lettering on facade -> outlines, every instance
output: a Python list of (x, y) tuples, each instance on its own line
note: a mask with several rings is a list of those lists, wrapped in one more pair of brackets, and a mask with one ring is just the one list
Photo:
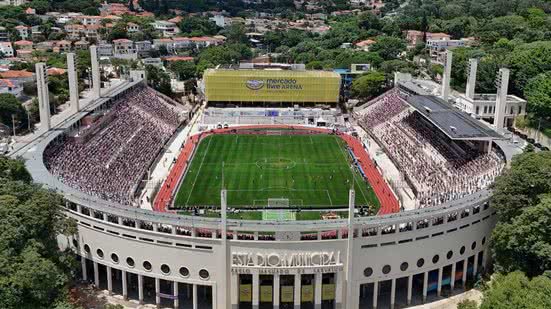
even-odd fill
[(340, 251), (333, 252), (317, 251), (311, 252), (285, 253), (262, 253), (240, 252), (232, 252), (232, 273), (251, 273), (252, 269), (255, 273), (268, 274), (278, 274), (299, 273), (314, 273), (318, 272), (325, 273), (342, 271), (343, 267), (340, 257)]

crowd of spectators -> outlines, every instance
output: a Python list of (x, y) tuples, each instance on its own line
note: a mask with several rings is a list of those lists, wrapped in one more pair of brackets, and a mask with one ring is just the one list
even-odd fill
[(180, 114), (175, 106), (168, 104), (165, 99), (152, 89), (148, 87), (141, 87), (132, 90), (119, 99), (103, 117), (110, 117), (109, 123), (95, 133), (84, 142), (72, 137), (67, 137), (65, 141), (49, 145), (44, 154), (44, 160), (49, 170), (63, 182), (68, 185), (86, 193), (107, 200), (128, 205), (132, 204), (132, 195), (140, 180), (163, 146), (168, 141), (180, 124), (181, 120)]
[(466, 196), (489, 186), (504, 166), (504, 162), (496, 152), (483, 152), (479, 150), (477, 144), (464, 141), (452, 141), (443, 133), (428, 122), (418, 113), (409, 109), (404, 101), (393, 91), (381, 97), (365, 109), (360, 116), (360, 125), (375, 137), (410, 183), (419, 203), (418, 207), (425, 207), (437, 205)]

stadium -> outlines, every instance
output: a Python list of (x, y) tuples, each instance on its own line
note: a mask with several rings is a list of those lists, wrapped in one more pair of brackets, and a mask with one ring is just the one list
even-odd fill
[[(135, 303), (177, 308), (393, 308), (426, 303), (459, 293), (473, 284), (489, 262), (488, 242), (497, 214), (489, 205), (490, 185), (509, 162), (514, 152), (504, 137), (435, 97), (416, 94), (396, 87), (353, 111), (350, 121), (335, 107), (311, 106), (313, 102), (328, 104), (320, 98), (305, 100), (308, 94), (279, 97), (276, 101), (290, 103), (293, 107), (236, 107), (206, 106), (192, 116), (182, 106), (147, 86), (143, 72), (133, 71), (130, 79), (106, 89), (94, 88), (98, 97), (76, 108), (71, 116), (40, 131), (39, 136), (10, 155), (23, 158), (34, 181), (60, 193), (65, 199), (64, 212), (77, 223), (78, 235), (57, 237), (61, 248), (72, 248), (81, 263), (78, 276), (110, 294)], [(247, 92), (233, 98), (213, 97), (217, 86), (206, 81), (206, 101), (256, 103)], [(267, 70), (249, 71), (241, 83), (266, 78)], [(339, 87), (322, 94), (337, 101)], [(276, 70), (277, 80), (294, 79)], [(44, 80), (39, 78), (39, 89), (44, 89)], [(96, 65), (92, 56), (92, 74)], [(258, 103), (267, 102), (262, 95)]]

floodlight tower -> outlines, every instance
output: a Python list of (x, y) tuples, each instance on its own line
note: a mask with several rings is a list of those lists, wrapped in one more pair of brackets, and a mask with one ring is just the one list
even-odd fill
[(76, 67), (75, 58), (75, 53), (67, 53), (68, 80), (69, 84), (70, 104), (71, 112), (76, 113), (80, 111), (79, 101), (78, 82)]
[(45, 63), (36, 63), (35, 67), (36, 71), (37, 83), (37, 91), (39, 104), (40, 126), (44, 131), (48, 131), (51, 128), (50, 109), (48, 82), (47, 72)]
[(498, 132), (502, 130), (504, 126), (504, 119), (506, 104), (508, 89), (510, 71), (506, 68), (500, 68), (496, 81), (497, 94), (496, 99), (496, 103), (494, 117), (494, 125)]
[(445, 52), (444, 69), (444, 73), (442, 81), (442, 89), (441, 93), (442, 97), (445, 101), (448, 101), (450, 89), (451, 70), (453, 54), (452, 51), (448, 50)]
[(101, 95), (101, 83), (99, 65), (97, 50), (97, 47), (93, 44), (90, 48), (91, 62), (92, 72), (93, 98), (96, 99), (100, 97)]
[(477, 71), (478, 59), (474, 58), (470, 58), (468, 64), (468, 74), (467, 79), (466, 92), (465, 94), (467, 98), (472, 99), (474, 98), (476, 83)]

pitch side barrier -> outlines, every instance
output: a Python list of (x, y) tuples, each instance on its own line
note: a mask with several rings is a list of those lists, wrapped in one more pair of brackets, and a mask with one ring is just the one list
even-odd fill
[(360, 141), (350, 135), (323, 128), (298, 126), (292, 125), (252, 125), (250, 126), (240, 126), (221, 129), (215, 129), (197, 134), (190, 137), (184, 145), (175, 165), (171, 170), (168, 177), (163, 183), (157, 195), (154, 199), (153, 210), (160, 212), (165, 212), (170, 211), (170, 207), (186, 172), (192, 157), (197, 147), (201, 140), (213, 134), (239, 134), (243, 131), (255, 132), (255, 130), (286, 129), (286, 133), (293, 132), (297, 134), (335, 134), (345, 141), (357, 160), (358, 165), (362, 170), (380, 202), (380, 208), (378, 214), (387, 214), (399, 212), (400, 207), (399, 202), (396, 196), (390, 187), (386, 182), (374, 163), (370, 158)]

